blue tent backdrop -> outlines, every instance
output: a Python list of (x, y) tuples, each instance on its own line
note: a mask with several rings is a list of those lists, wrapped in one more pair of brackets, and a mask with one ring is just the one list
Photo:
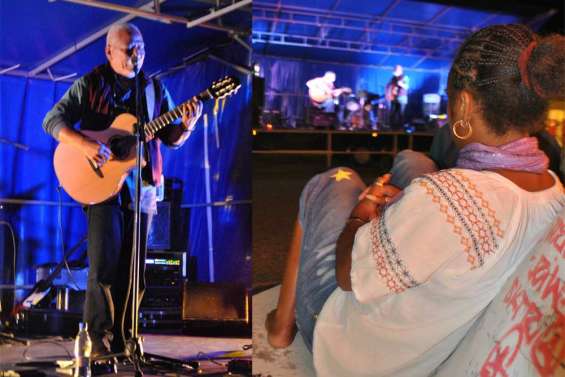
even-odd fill
[[(52, 165), (53, 152), (57, 142), (43, 132), (41, 124), (46, 113), (65, 92), (75, 78), (104, 62), (104, 33), (81, 46), (92, 36), (128, 14), (63, 2), (24, 0), (16, 2), (0, 1), (0, 261), (0, 283), (12, 283), (13, 265), (12, 229), (16, 243), (16, 284), (32, 284), (35, 280), (35, 266), (42, 263), (62, 261), (63, 252), (79, 241), (87, 231), (84, 210), (60, 189)], [(216, 123), (212, 111), (214, 103), (206, 103), (204, 109), (208, 122), (201, 119), (196, 130), (182, 148), (174, 151), (163, 148), (165, 177), (182, 183), (182, 208), (190, 214), (182, 230), (186, 235), (186, 251), (196, 257), (198, 281), (236, 281), (250, 285), (251, 268), (250, 211), (251, 179), (249, 115), (250, 96), (248, 39), (251, 15), (248, 5), (222, 16), (220, 20), (207, 21), (210, 27), (189, 28), (179, 23), (167, 24), (140, 18), (130, 18), (144, 34), (147, 54), (144, 72), (161, 78), (178, 104), (206, 88), (215, 80), (226, 75), (238, 76), (243, 87), (219, 109)], [(160, 14), (195, 19), (208, 12), (217, 3), (206, 1), (161, 1)], [(113, 3), (130, 7), (151, 6), (153, 1), (121, 1)], [(221, 2), (220, 7), (229, 6), (233, 2)]]

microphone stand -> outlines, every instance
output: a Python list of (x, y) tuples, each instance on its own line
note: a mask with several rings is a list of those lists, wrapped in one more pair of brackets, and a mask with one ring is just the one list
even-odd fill
[(133, 232), (132, 252), (130, 269), (131, 289), (131, 337), (126, 340), (125, 355), (135, 368), (135, 377), (143, 377), (142, 365), (151, 367), (151, 361), (155, 361), (156, 366), (176, 372), (182, 371), (194, 375), (198, 374), (199, 362), (181, 360), (143, 352), (142, 339), (139, 335), (140, 286), (140, 264), (143, 260), (141, 255), (146, 251), (141, 249), (141, 237), (147, 237), (142, 233), (141, 220), (141, 194), (142, 176), (141, 171), (145, 137), (144, 126), (146, 122), (143, 106), (141, 80), (136, 55), (131, 57), (134, 67), (136, 99), (136, 114), (137, 122), (134, 128), (134, 135), (136, 139), (136, 162), (135, 185)]
[(145, 119), (142, 107), (141, 85), (138, 65), (136, 56), (134, 55), (132, 59), (134, 67), (136, 100), (136, 116), (137, 122), (134, 127), (134, 135), (136, 139), (136, 159), (135, 182), (135, 194), (133, 199), (134, 207), (133, 233), (132, 252), (130, 264), (131, 294), (132, 305), (131, 306), (131, 337), (126, 342), (126, 352), (135, 369), (135, 377), (143, 375), (141, 368), (140, 362), (143, 358), (143, 353), (142, 342), (138, 333), (139, 307), (139, 291), (140, 273), (139, 264), (141, 261), (141, 212), (140, 194), (142, 181), (142, 174), (141, 174), (144, 143), (144, 129)]

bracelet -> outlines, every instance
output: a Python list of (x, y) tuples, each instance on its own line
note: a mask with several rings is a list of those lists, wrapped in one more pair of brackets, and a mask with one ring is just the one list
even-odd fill
[(374, 195), (370, 194), (366, 194), (365, 197), (365, 199), (367, 199), (373, 202), (378, 203), (379, 203), (378, 198)]
[(347, 221), (347, 222), (352, 221), (359, 221), (363, 223), (364, 224), (368, 223), (369, 221), (370, 220), (361, 219), (363, 218), (352, 216), (354, 217), (349, 217)]

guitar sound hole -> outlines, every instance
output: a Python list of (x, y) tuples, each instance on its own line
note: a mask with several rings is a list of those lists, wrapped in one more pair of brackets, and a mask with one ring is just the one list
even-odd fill
[(118, 160), (122, 160), (126, 159), (129, 155), (131, 150), (135, 147), (136, 141), (136, 136), (121, 136), (119, 137), (114, 137), (109, 140), (109, 146), (114, 156)]

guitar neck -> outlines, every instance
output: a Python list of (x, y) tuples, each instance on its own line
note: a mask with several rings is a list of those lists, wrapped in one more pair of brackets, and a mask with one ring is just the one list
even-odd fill
[(149, 129), (153, 134), (162, 129), (169, 124), (173, 122), (177, 119), (182, 117), (182, 107), (190, 102), (194, 99), (197, 99), (204, 102), (212, 97), (208, 89), (199, 94), (184, 102), (178, 106), (168, 112), (163, 114), (144, 125), (145, 129)]

